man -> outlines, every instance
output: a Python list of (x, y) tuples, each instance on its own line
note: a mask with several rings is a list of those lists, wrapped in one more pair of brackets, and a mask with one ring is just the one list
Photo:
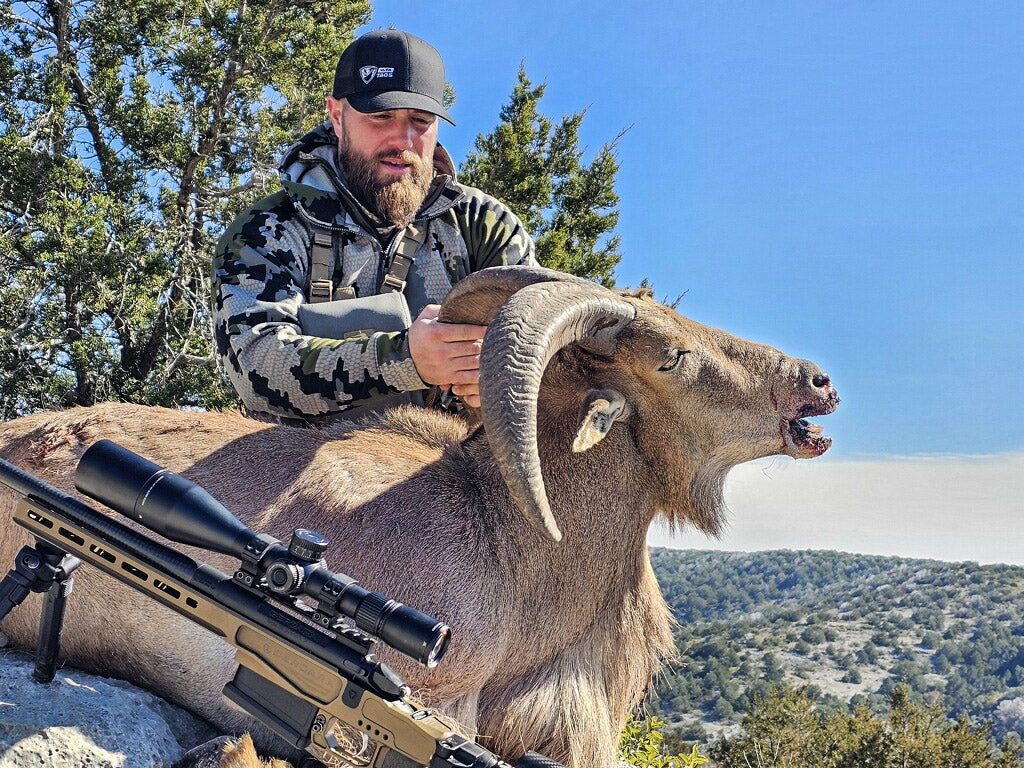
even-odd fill
[[(214, 310), (217, 347), (231, 381), (250, 412), (309, 422), (358, 406), (375, 406), (401, 395), (407, 400), (433, 385), (453, 392), (471, 405), (479, 406), (479, 350), (485, 327), (438, 323), (439, 304), (455, 282), (484, 267), (506, 264), (534, 264), (533, 242), (515, 215), (495, 199), (455, 181), (450, 158), (437, 141), (439, 118), (452, 122), (443, 104), (445, 81), (441, 57), (429, 44), (402, 31), (373, 31), (354, 41), (341, 55), (327, 106), (328, 120), (289, 148), (280, 166), (283, 189), (239, 215), (220, 239), (214, 265)], [(378, 306), (373, 296), (407, 305), (415, 321), (393, 323), (372, 309), (369, 328), (352, 319), (368, 303)], [(324, 332), (320, 309), (328, 314)]]

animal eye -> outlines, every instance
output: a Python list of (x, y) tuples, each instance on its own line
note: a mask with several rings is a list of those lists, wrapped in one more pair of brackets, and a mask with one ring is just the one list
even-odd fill
[(672, 351), (672, 360), (658, 369), (659, 371), (668, 372), (676, 370), (679, 366), (685, 355), (689, 354), (690, 350), (681, 350), (677, 349)]

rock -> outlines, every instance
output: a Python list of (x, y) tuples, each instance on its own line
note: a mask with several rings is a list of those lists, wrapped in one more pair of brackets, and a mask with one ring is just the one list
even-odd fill
[(52, 683), (42, 685), (32, 678), (33, 662), (24, 654), (0, 654), (0, 768), (169, 768), (193, 747), (219, 735), (209, 724), (193, 715), (125, 682), (91, 675), (69, 668), (59, 669)]

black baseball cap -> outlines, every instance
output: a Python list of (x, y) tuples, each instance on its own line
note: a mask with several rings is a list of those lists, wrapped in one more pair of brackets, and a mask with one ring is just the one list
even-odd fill
[(440, 54), (426, 41), (407, 33), (394, 29), (372, 31), (353, 41), (341, 54), (336, 70), (332, 94), (335, 99), (345, 98), (353, 108), (360, 112), (369, 113), (392, 109), (417, 109), (432, 113), (455, 125), (443, 104), (445, 84), (444, 69)]

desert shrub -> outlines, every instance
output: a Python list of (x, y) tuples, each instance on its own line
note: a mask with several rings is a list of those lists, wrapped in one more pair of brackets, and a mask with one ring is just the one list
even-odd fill
[[(693, 744), (688, 754), (683, 752), (669, 755), (664, 754), (665, 737), (662, 731), (666, 724), (657, 717), (650, 717), (643, 720), (630, 719), (621, 736), (619, 751), (619, 759), (636, 768), (694, 768), (707, 762), (708, 758), (699, 754), (697, 744)], [(671, 740), (672, 746), (677, 746), (678, 742)]]

